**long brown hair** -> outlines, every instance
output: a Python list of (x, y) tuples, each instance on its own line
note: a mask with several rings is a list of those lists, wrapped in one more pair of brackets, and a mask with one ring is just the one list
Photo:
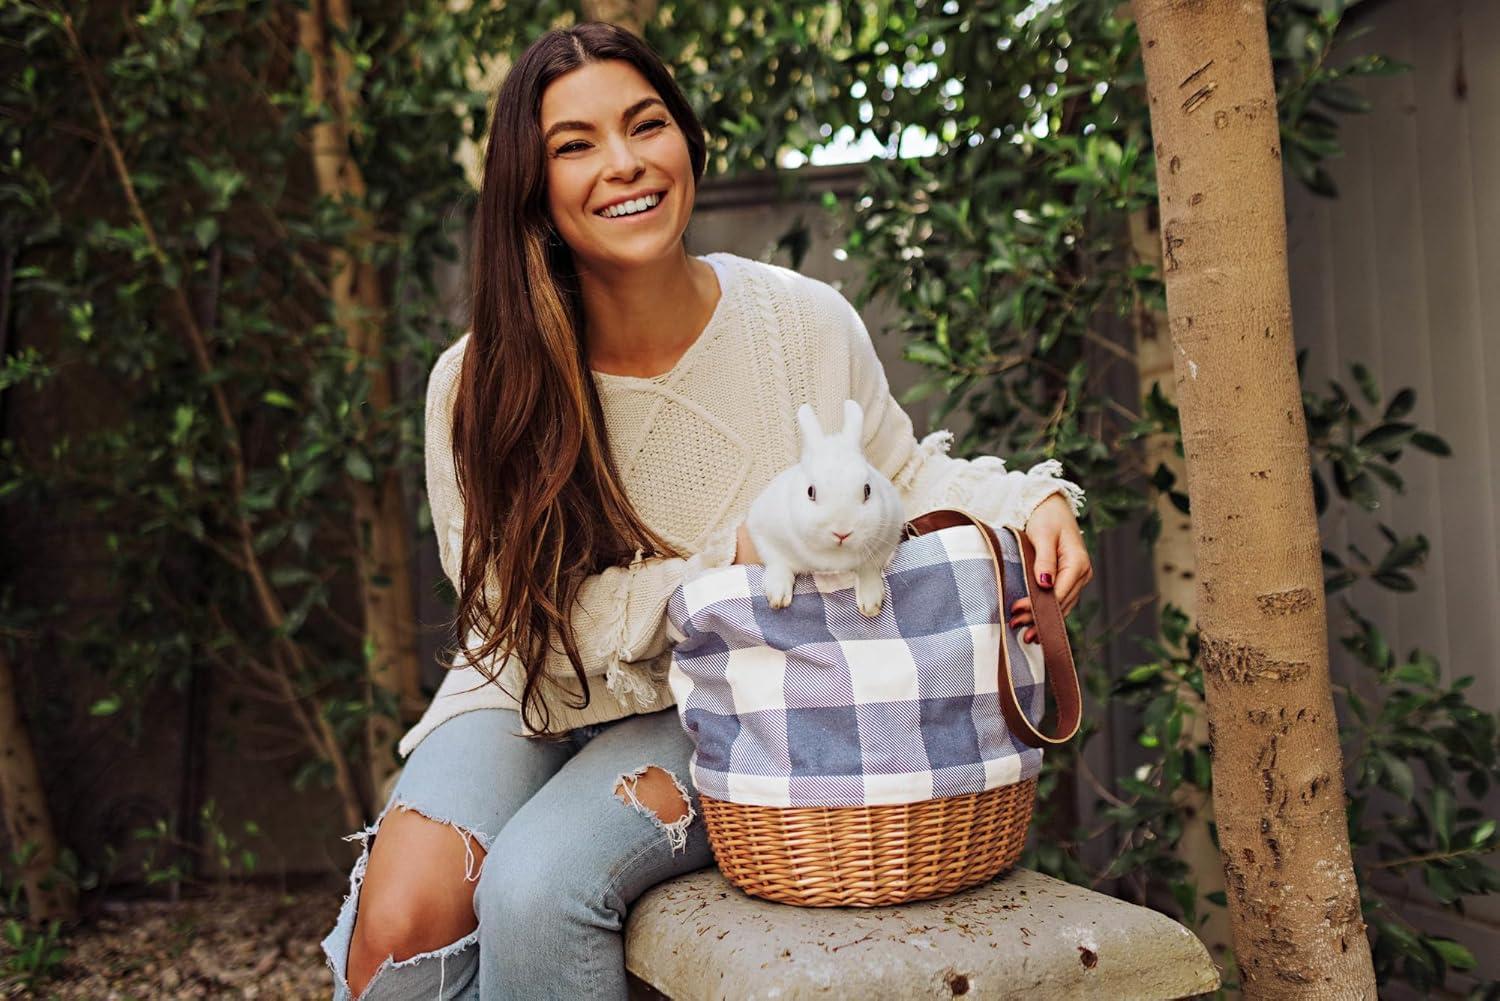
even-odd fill
[(553, 228), (546, 205), (546, 168), (540, 118), (542, 95), (552, 80), (589, 62), (617, 59), (632, 64), (656, 90), (687, 141), (695, 182), (701, 179), (707, 155), (702, 126), (659, 57), (638, 37), (613, 25), (591, 22), (548, 32), (528, 47), (508, 74), (497, 95), (489, 133), (475, 225), (472, 278), (472, 324), (453, 410), (452, 439), (456, 478), (465, 506), (457, 635), (482, 635), (482, 645), (463, 654), (493, 684), (508, 653), (524, 665), (525, 683), (519, 698), (523, 722), (534, 733), (551, 734), (551, 716), (538, 693), (552, 636), (559, 638), (581, 689), (579, 708), (588, 706), (590, 695), (569, 614), (585, 577), (622, 562), (639, 549), (650, 555), (681, 556), (632, 509), (613, 463), (600, 402), (586, 357), (583, 308), (571, 252)]

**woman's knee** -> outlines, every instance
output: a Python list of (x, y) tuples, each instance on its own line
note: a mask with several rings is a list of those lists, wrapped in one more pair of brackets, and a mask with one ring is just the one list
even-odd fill
[(387, 813), (374, 836), (359, 900), (351, 950), (367, 963), (372, 959), (377, 967), (388, 955), (396, 962), (449, 945), (475, 930), (474, 892), (486, 852), (474, 834), (400, 806)]

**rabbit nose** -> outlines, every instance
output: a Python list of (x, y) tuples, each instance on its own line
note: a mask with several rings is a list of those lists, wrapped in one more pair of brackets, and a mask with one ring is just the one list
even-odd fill
[(847, 539), (853, 532), (839, 533), (834, 531), (835, 536), (839, 539), (840, 543)]

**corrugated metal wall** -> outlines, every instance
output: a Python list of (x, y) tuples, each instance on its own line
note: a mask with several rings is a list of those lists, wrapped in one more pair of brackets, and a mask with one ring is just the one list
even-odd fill
[[(1413, 419), (1447, 439), (1455, 455), (1442, 460), (1409, 449), (1398, 465), (1408, 485), (1376, 515), (1399, 532), (1423, 531), (1433, 547), (1416, 592), (1400, 596), (1368, 583), (1353, 588), (1353, 600), (1382, 625), (1397, 652), (1419, 645), (1439, 657), (1448, 677), (1475, 674), (1474, 698), (1488, 708), (1500, 707), (1500, 523), (1500, 402), (1490, 398), (1500, 383), (1500, 4), (1441, 0), (1388, 0), (1359, 20), (1371, 29), (1345, 52), (1381, 52), (1415, 65), (1413, 73), (1364, 81), (1359, 88), (1376, 104), (1372, 114), (1344, 117), (1343, 140), (1348, 155), (1328, 164), (1340, 191), (1337, 199), (1318, 198), (1295, 182), (1288, 182), (1289, 252), (1296, 342), (1310, 351), (1308, 386), (1320, 386), (1331, 375), (1349, 382), (1349, 364), (1364, 361), (1388, 393), (1407, 385), (1418, 393)], [(1351, 542), (1372, 553), (1384, 550), (1371, 518), (1327, 519), (1326, 544), (1343, 552)]]
[[(1418, 646), (1440, 659), (1446, 679), (1474, 675), (1471, 699), (1488, 710), (1500, 707), (1500, 401), (1493, 397), (1500, 384), (1500, 4), (1487, 0), (1387, 0), (1359, 7), (1353, 22), (1370, 29), (1339, 53), (1380, 52), (1415, 66), (1408, 74), (1364, 81), (1358, 87), (1375, 105), (1373, 113), (1341, 119), (1345, 157), (1328, 164), (1340, 196), (1330, 201), (1288, 181), (1289, 254), (1296, 342), (1309, 350), (1307, 386), (1321, 386), (1334, 374), (1348, 382), (1351, 362), (1365, 362), (1388, 395), (1406, 385), (1418, 394), (1412, 419), (1446, 439), (1455, 454), (1442, 460), (1410, 449), (1398, 463), (1407, 488), (1372, 517), (1325, 518), (1325, 545), (1345, 554), (1350, 543), (1373, 555), (1383, 551), (1376, 518), (1402, 534), (1422, 532), (1433, 547), (1414, 593), (1398, 595), (1367, 582), (1352, 589), (1351, 601), (1380, 626), (1399, 657)], [(1460, 938), (1476, 951), (1484, 977), (1500, 977), (1500, 903), (1481, 897), (1462, 920), (1412, 902), (1402, 908), (1425, 927)], [(1330, 604), (1330, 639), (1336, 677), (1350, 678), (1358, 672), (1336, 641), (1345, 626), (1339, 604)]]

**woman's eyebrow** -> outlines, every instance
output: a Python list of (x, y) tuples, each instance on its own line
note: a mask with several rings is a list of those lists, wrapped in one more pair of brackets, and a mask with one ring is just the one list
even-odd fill
[[(574, 120), (567, 120), (558, 122), (549, 127), (544, 136), (544, 142), (549, 141), (556, 133), (564, 131), (580, 131), (585, 132), (594, 131), (592, 123)], [(660, 105), (665, 109), (664, 103), (656, 97), (647, 97), (637, 102), (624, 110), (621, 115), (621, 122), (627, 121), (646, 107), (653, 105)]]

